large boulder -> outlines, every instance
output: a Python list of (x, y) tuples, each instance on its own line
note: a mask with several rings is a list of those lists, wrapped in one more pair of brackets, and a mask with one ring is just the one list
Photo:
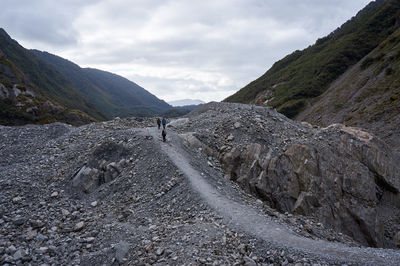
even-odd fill
[(83, 166), (74, 177), (72, 181), (72, 187), (77, 188), (83, 192), (87, 193), (92, 191), (99, 186), (99, 170), (95, 169), (89, 167)]
[(329, 140), (325, 138), (316, 138), (320, 141), (307, 141), (290, 145), (286, 150), (271, 156), (271, 150), (266, 146), (255, 143), (251, 143), (241, 150), (234, 148), (229, 152), (219, 156), (231, 179), (236, 181), (248, 190), (258, 195), (274, 207), (283, 212), (291, 212), (304, 215), (317, 217), (325, 224), (346, 233), (361, 243), (372, 246), (395, 246), (384, 240), (385, 230), (385, 224), (396, 219), (393, 215), (396, 211), (385, 208), (386, 205), (400, 207), (400, 173), (399, 168), (390, 149), (382, 142), (370, 134), (358, 129), (345, 127), (341, 125), (334, 125), (319, 131), (318, 136), (329, 136)]
[(125, 158), (131, 153), (122, 145), (111, 142), (105, 142), (95, 149), (87, 162), (75, 175), (72, 180), (72, 187), (78, 191), (89, 193), (93, 191), (103, 184), (111, 182), (119, 176), (124, 168), (127, 166), (127, 161)]

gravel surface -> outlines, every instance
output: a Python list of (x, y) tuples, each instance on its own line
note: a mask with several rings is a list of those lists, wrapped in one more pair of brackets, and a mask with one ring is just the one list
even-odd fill
[[(42, 126), (0, 127), (0, 265), (121, 265), (286, 265), (377, 264), (394, 265), (400, 260), (399, 251), (358, 248), (356, 243), (349, 238), (325, 228), (311, 219), (277, 212), (243, 191), (235, 184), (223, 178), (224, 173), (215, 161), (196, 150), (187, 148), (173, 131), (168, 130), (167, 143), (162, 143), (159, 132), (154, 128), (155, 120), (129, 118), (75, 127), (58, 123)], [(334, 238), (333, 244), (326, 242), (327, 238)]]

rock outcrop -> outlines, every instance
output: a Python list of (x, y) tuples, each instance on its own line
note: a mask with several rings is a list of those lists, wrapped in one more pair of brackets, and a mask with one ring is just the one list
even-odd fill
[[(109, 142), (101, 145), (95, 150), (89, 161), (88, 165), (84, 165), (73, 178), (72, 182), (72, 186), (85, 193), (89, 193), (97, 188), (101, 185), (110, 182), (120, 175), (122, 168), (128, 164), (128, 161), (132, 162), (133, 159), (125, 158), (129, 155), (129, 151), (124, 146)], [(120, 161), (115, 162), (116, 158)]]
[(212, 103), (189, 115), (189, 122), (179, 128), (182, 132), (193, 131), (198, 140), (186, 137), (188, 145), (198, 147), (201, 140), (203, 150), (212, 150), (211, 154), (219, 160), (229, 179), (238, 182), (242, 187), (260, 197), (271, 206), (282, 212), (317, 217), (324, 225), (340, 231), (352, 237), (362, 244), (377, 247), (393, 247), (397, 245), (396, 234), (400, 229), (398, 221), (400, 217), (400, 170), (398, 158), (387, 145), (373, 135), (356, 128), (347, 127), (337, 124), (324, 128), (312, 127), (306, 123), (302, 124), (291, 121), (269, 108), (232, 104), (220, 104)]

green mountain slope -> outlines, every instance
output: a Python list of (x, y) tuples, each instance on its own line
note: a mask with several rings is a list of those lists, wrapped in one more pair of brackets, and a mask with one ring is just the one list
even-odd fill
[(316, 43), (302, 51), (296, 51), (277, 62), (263, 75), (240, 90), (225, 100), (229, 102), (255, 103), (266, 102), (289, 117), (295, 117), (306, 105), (309, 100), (322, 94), (332, 82), (345, 72), (349, 67), (355, 64), (374, 49), (400, 26), (400, 0), (377, 0), (369, 4), (354, 17), (329, 35), (316, 41)]
[(5, 125), (21, 125), (29, 123), (46, 123), (60, 121), (77, 125), (94, 121), (93, 119), (84, 113), (77, 110), (70, 110), (50, 100), (42, 95), (39, 90), (27, 77), (22, 71), (15, 66), (12, 61), (8, 60), (0, 49), (0, 124)]
[(9, 36), (4, 30), (0, 28), (0, 49), (8, 60), (14, 64), (16, 68), (20, 69), (38, 93), (43, 97), (57, 104), (59, 104), (71, 110), (79, 110), (97, 119), (102, 120), (106, 118), (106, 115), (96, 109), (93, 105), (83, 94), (78, 91), (70, 81), (53, 67), (39, 59), (28, 50), (24, 48)]
[(171, 106), (150, 93), (138, 85), (120, 76), (107, 72), (95, 69), (87, 68), (81, 68), (77, 65), (63, 58), (45, 52), (41, 52), (36, 50), (31, 50), (35, 55), (49, 64), (53, 66), (61, 73), (82, 93), (88, 98), (95, 107), (110, 116), (118, 116), (122, 117), (131, 116), (149, 116), (161, 113), (172, 108)]
[(140, 116), (146, 116), (163, 112), (172, 108), (173, 107), (161, 100), (141, 87), (125, 78), (108, 72), (90, 68), (86, 68), (84, 71), (94, 84), (100, 88), (106, 93), (112, 97), (112, 102), (120, 107), (117, 110), (121, 116), (135, 115)]
[(326, 92), (317, 98), (313, 104), (309, 106), (297, 116), (297, 120), (307, 121), (325, 126), (335, 123), (343, 123), (350, 126), (354, 126), (364, 128), (382, 138), (393, 148), (400, 152), (400, 134), (399, 130), (400, 126), (400, 30), (397, 30), (362, 60), (343, 74), (342, 76), (333, 82)]

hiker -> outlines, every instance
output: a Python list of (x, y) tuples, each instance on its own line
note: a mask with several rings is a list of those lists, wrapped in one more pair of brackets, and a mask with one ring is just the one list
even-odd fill
[(166, 136), (167, 134), (165, 129), (162, 130), (162, 134), (163, 142), (167, 141), (166, 140)]
[(165, 130), (167, 122), (167, 121), (164, 117), (162, 120), (163, 129)]
[(159, 129), (160, 131), (161, 122), (160, 118), (157, 118), (158, 131)]

